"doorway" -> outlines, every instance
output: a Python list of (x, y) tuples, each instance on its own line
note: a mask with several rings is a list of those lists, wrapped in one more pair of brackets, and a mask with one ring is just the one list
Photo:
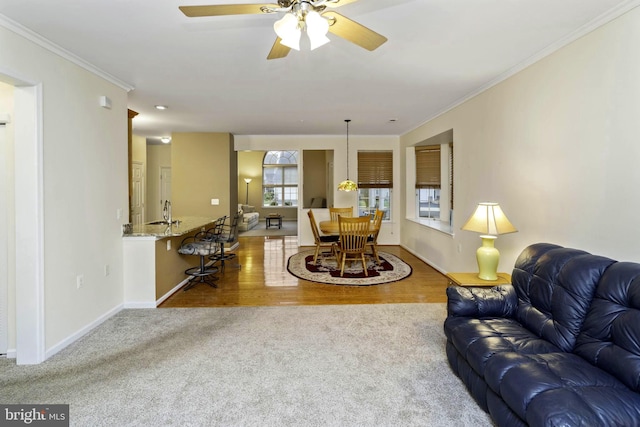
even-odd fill
[(10, 206), (8, 192), (8, 154), (6, 132), (6, 124), (8, 121), (8, 115), (0, 113), (0, 218), (0, 355), (6, 355), (8, 351), (8, 332), (9, 328), (8, 323), (8, 300), (9, 278), (9, 243), (8, 216), (7, 207)]
[(132, 196), (131, 215), (132, 225), (138, 225), (144, 223), (145, 214), (144, 209), (145, 209), (144, 200), (145, 190), (144, 167), (143, 162), (132, 161)]
[(172, 180), (171, 172), (171, 167), (161, 166), (160, 169), (160, 204), (161, 210), (164, 205), (165, 201), (171, 201), (171, 178)]
[[(10, 123), (6, 113), (4, 117), (2, 150), (12, 146), (12, 153), (4, 152), (2, 171), (5, 181), (5, 189), (0, 191), (1, 206), (14, 208), (4, 212), (8, 221), (0, 220), (0, 233), (5, 233), (0, 240), (4, 242), (2, 249), (7, 251), (7, 257), (0, 255), (7, 263), (0, 276), (0, 282), (6, 279), (7, 285), (0, 284), (0, 288), (9, 290), (8, 309), (0, 322), (7, 322), (2, 328), (14, 332), (7, 344), (9, 357), (16, 357), (16, 364), (37, 364), (45, 360), (44, 295), (44, 245), (43, 174), (42, 107), (42, 85), (22, 80), (17, 77), (0, 74), (0, 84), (10, 90), (3, 92), (4, 105), (13, 119)], [(16, 286), (16, 271), (20, 271), (20, 286)], [(14, 235), (20, 238), (5, 239)], [(9, 311), (14, 317), (8, 319)], [(10, 200), (9, 194), (14, 197)]]

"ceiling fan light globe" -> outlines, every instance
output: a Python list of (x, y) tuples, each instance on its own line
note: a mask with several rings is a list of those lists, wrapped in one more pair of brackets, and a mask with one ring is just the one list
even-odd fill
[(274, 23), (274, 31), (281, 40), (281, 44), (296, 50), (299, 50), (299, 46), (301, 34), (297, 17), (290, 13), (286, 13), (284, 17)]
[(281, 39), (280, 43), (283, 45), (295, 50), (299, 51), (300, 49), (300, 42), (301, 32), (298, 30), (297, 34), (292, 35), (287, 37), (288, 38), (281, 38)]
[(313, 50), (331, 41), (326, 36), (329, 30), (329, 22), (318, 13), (319, 12), (311, 11), (307, 13), (305, 19), (306, 27), (306, 31), (310, 41), (310, 49)]
[(313, 50), (330, 42), (330, 39), (323, 35), (321, 36), (315, 36), (309, 35), (310, 45), (310, 50)]

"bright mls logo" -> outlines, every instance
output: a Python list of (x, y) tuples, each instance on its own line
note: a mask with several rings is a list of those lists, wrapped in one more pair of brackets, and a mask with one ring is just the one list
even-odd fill
[(57, 404), (55, 405), (0, 405), (0, 426), (23, 426), (27, 425), (31, 426), (54, 427), (69, 427), (69, 405), (65, 404)]

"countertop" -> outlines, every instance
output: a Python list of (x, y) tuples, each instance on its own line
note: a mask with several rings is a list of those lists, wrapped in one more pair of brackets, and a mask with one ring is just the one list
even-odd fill
[(186, 216), (182, 217), (177, 217), (173, 220), (178, 220), (179, 224), (173, 224), (169, 226), (165, 224), (155, 225), (148, 224), (134, 225), (132, 234), (123, 234), (123, 238), (146, 238), (159, 239), (167, 237), (177, 237), (185, 235), (195, 230), (205, 227), (209, 224), (215, 222), (215, 218), (199, 217), (193, 217)]

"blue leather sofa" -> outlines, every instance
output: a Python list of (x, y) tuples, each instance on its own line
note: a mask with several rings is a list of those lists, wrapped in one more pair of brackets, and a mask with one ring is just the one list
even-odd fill
[(577, 250), (544, 243), (528, 246), (518, 258), (512, 274), (512, 284), (485, 288), (467, 288), (455, 286), (448, 287), (448, 315), (444, 324), (447, 357), (452, 370), (463, 382), (478, 404), (489, 413), (497, 426), (640, 426), (640, 264), (616, 261)]

